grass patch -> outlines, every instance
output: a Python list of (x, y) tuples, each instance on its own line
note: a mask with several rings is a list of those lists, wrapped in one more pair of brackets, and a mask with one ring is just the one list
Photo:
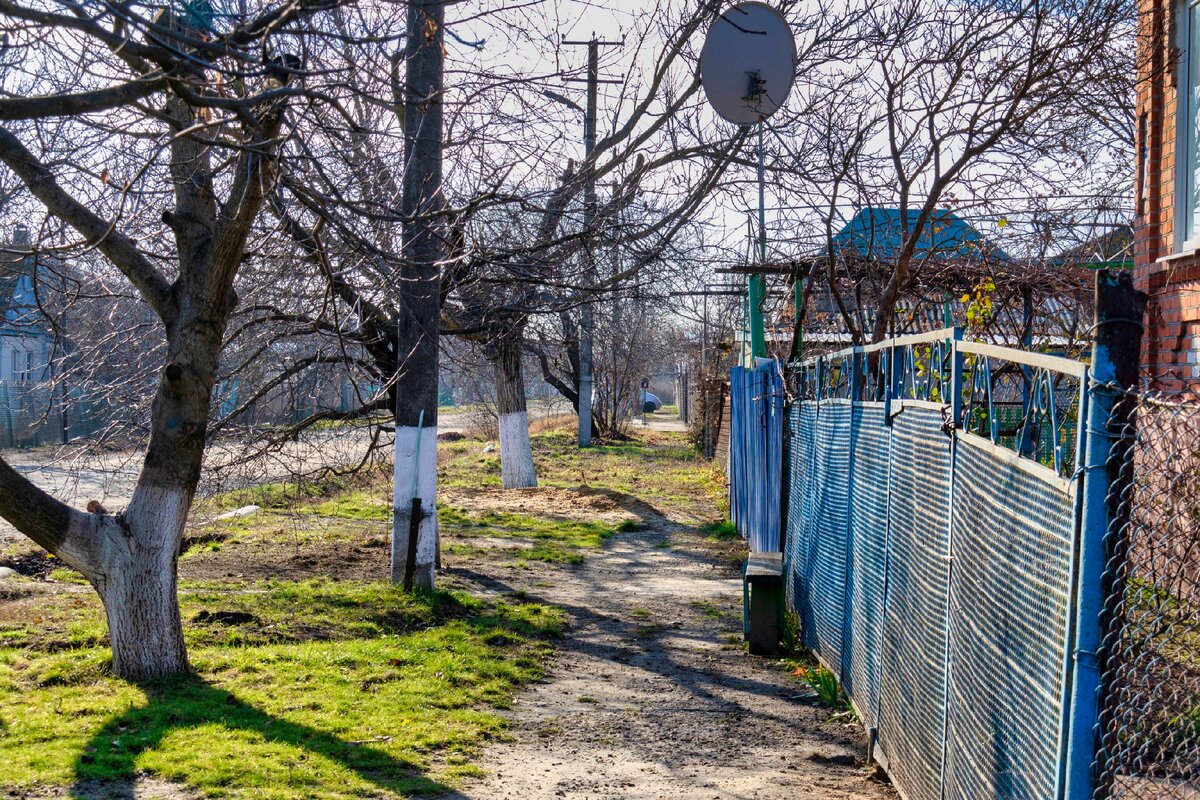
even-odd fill
[[(561, 428), (531, 434), (531, 443), (540, 486), (567, 488), (582, 486), (612, 490), (637, 497), (653, 506), (670, 520), (693, 524), (712, 517), (713, 502), (725, 493), (716, 473), (688, 442), (685, 434), (640, 430), (628, 441), (601, 444), (582, 450), (577, 447), (574, 434)], [(446, 487), (500, 486), (499, 462), (496, 453), (483, 453), (484, 442), (469, 439), (456, 442), (442, 442), (439, 448), (439, 485)]]
[(701, 531), (706, 537), (715, 541), (720, 541), (724, 542), (740, 540), (742, 538), (735, 525), (730, 520), (717, 520), (708, 522), (701, 526)]
[(465, 758), (505, 728), (497, 710), (508, 706), (517, 687), (539, 676), (547, 638), (560, 630), (561, 613), (525, 602), (485, 602), (465, 594), (441, 592), (409, 597), (388, 584), (321, 581), (185, 585), (180, 595), (196, 676), (141, 687), (110, 677), (99, 603), (71, 604), (81, 598), (50, 596), (34, 637), (11, 628), (0, 635), (0, 751), (7, 788), (71, 784), (81, 779), (127, 783), (140, 771), (184, 784), (214, 798), (279, 798), (393, 796), (438, 789), (440, 784), (470, 771)]
[(688, 604), (695, 608), (711, 619), (716, 620), (722, 620), (728, 613), (710, 601), (692, 601)]
[(322, 497), (326, 492), (326, 487), (319, 483), (270, 483), (257, 486), (229, 491), (207, 499), (204, 505), (217, 510), (229, 510), (255, 504), (265, 509), (290, 509), (303, 500)]
[(51, 580), (63, 583), (69, 583), (85, 585), (88, 583), (85, 577), (80, 573), (71, 568), (61, 567), (52, 570), (47, 577)]
[(604, 524), (554, 517), (545, 518), (512, 513), (491, 511), (473, 514), (460, 507), (444, 505), (438, 509), (439, 527), (452, 542), (457, 536), (466, 539), (483, 537), (532, 543), (532, 548), (505, 550), (509, 554), (518, 554), (520, 559), (551, 563), (578, 564), (585, 558), (582, 551), (599, 547), (615, 533), (614, 529)]
[(363, 489), (339, 494), (333, 498), (306, 508), (306, 512), (314, 515), (352, 520), (391, 521), (393, 513), (391, 494), (378, 490), (367, 490)]

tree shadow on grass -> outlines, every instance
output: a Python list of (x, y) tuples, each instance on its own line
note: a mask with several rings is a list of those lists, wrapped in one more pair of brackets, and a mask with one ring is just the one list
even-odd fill
[[(83, 800), (134, 798), (139, 772), (136, 762), (140, 754), (159, 746), (173, 731), (215, 724), (231, 731), (250, 732), (266, 742), (288, 745), (342, 765), (380, 789), (403, 795), (423, 794), (446, 791), (447, 787), (423, 775), (418, 764), (396, 757), (377, 748), (347, 740), (315, 728), (275, 717), (194, 675), (142, 685), (149, 702), (112, 717), (94, 736), (76, 761), (71, 796)], [(224, 765), (231, 788), (245, 772), (246, 765)], [(297, 792), (307, 794), (319, 788), (308, 783)]]

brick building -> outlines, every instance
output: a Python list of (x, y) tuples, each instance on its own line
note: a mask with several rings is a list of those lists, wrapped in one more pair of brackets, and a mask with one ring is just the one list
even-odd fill
[(1136, 215), (1135, 263), (1138, 287), (1149, 294), (1144, 359), (1147, 374), (1154, 380), (1153, 388), (1168, 391), (1200, 391), (1200, 3), (1195, 0), (1139, 0), (1137, 130), (1138, 171), (1135, 182)]

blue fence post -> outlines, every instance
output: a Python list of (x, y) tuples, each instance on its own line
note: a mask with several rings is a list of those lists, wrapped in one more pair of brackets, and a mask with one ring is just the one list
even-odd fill
[(1121, 483), (1129, 447), (1120, 441), (1127, 435), (1128, 409), (1120, 402), (1137, 381), (1145, 295), (1134, 289), (1130, 273), (1100, 270), (1096, 278), (1095, 303), (1096, 319), (1084, 433), (1086, 437), (1079, 536), (1076, 550), (1075, 623), (1066, 760), (1064, 796), (1068, 800), (1093, 800), (1096, 791), (1093, 768), (1098, 749), (1098, 724), (1101, 698), (1100, 667), (1106, 595), (1112, 588), (1108, 579), (1109, 535), (1119, 517), (1123, 488)]
[(940, 362), (935, 374), (933, 361), (936, 356), (936, 344), (930, 347), (930, 369), (931, 381), (936, 376), (941, 376), (939, 389), (942, 393), (941, 401), (949, 406), (950, 417), (945, 428), (949, 438), (949, 474), (947, 484), (947, 512), (946, 521), (948, 562), (945, 592), (947, 599), (944, 626), (944, 711), (942, 731), (941, 790), (944, 797), (946, 787), (952, 696), (951, 691), (954, 655), (952, 644), (952, 619), (955, 611), (950, 600), (955, 567), (954, 516), (957, 469), (957, 437), (955, 432), (961, 418), (963, 357), (957, 346), (962, 337), (962, 328), (954, 327), (951, 332), (951, 337), (944, 345), (949, 349), (950, 375), (947, 381)]

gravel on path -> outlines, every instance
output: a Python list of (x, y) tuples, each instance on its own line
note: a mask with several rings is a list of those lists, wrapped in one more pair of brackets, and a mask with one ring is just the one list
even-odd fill
[(516, 699), (511, 740), (492, 744), (478, 763), (487, 776), (442, 800), (535, 800), (565, 798), (772, 798), (836, 800), (873, 800), (896, 797), (888, 786), (869, 780), (863, 733), (857, 723), (831, 721), (831, 710), (815, 705), (806, 687), (771, 660), (747, 655), (741, 644), (741, 580), (728, 564), (714, 563), (691, 530), (662, 521), (649, 529), (617, 535), (607, 547), (578, 566), (512, 570), (496, 578), (497, 570), (450, 569), (453, 581), (484, 593), (524, 592), (531, 600), (557, 605), (569, 613), (571, 625), (556, 645), (556, 658), (546, 678)]

